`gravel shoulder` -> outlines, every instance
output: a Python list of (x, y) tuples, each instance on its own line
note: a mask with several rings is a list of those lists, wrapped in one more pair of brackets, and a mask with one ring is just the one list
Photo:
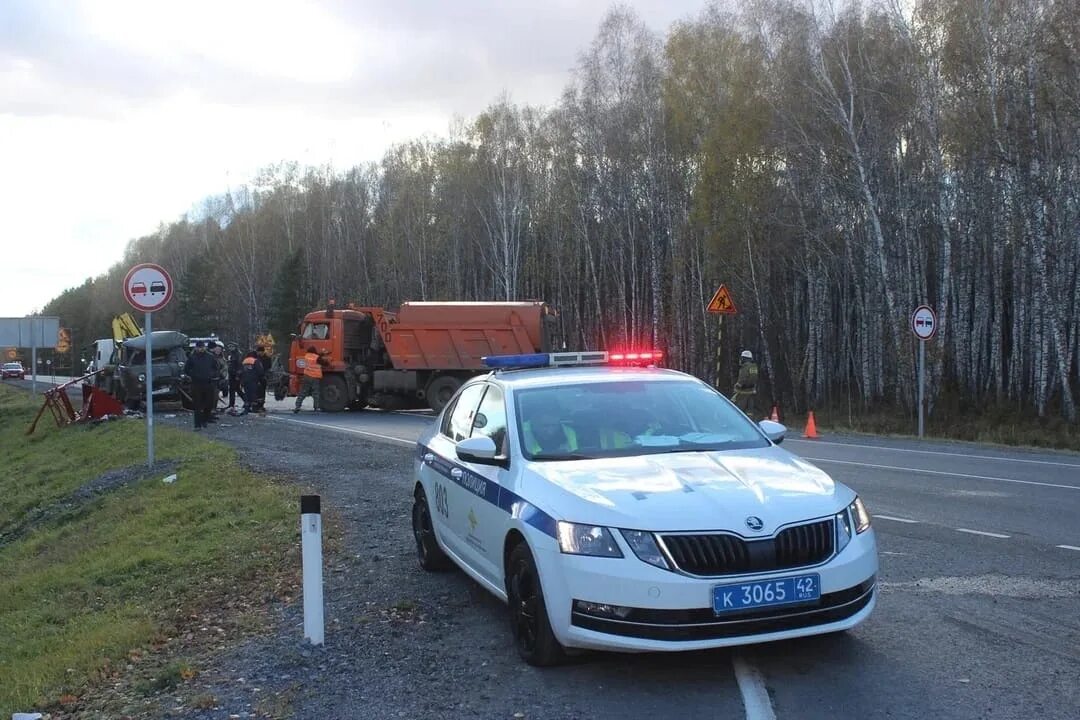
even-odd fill
[[(673, 697), (709, 708), (719, 717), (742, 717), (743, 711), (727, 651), (672, 656), (591, 654), (561, 668), (538, 670), (522, 663), (511, 644), (505, 607), (459, 571), (431, 575), (418, 568), (410, 529), (412, 448), (261, 418), (223, 416), (207, 433), (237, 448), (246, 466), (296, 483), (297, 493), (313, 491), (322, 494), (329, 550), (324, 570), (327, 630), (325, 647), (315, 648), (303, 643), (301, 603), (275, 606), (265, 631), (216, 656), (186, 688), (188, 697), (166, 716), (206, 719), (239, 717), (372, 718), (654, 718), (671, 716)], [(191, 422), (183, 415), (167, 422)]]

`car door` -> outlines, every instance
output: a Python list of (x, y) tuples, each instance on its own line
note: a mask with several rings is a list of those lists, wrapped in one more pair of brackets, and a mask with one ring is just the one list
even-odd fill
[(444, 416), (444, 421), (437, 434), (432, 437), (430, 444), (422, 459), (425, 484), (429, 489), (428, 500), (433, 520), (436, 524), (439, 537), (449, 549), (478, 571), (478, 558), (465, 542), (464, 535), (471, 499), (476, 497), (466, 488), (467, 473), (456, 455), (456, 443), (470, 435), (474, 418), (485, 388), (484, 383), (476, 383), (463, 388)]
[[(468, 506), (463, 529), (463, 540), (475, 554), (478, 562), (477, 570), (497, 587), (502, 587), (503, 541), (510, 515), (500, 508), (500, 495), (509, 482), (509, 467), (461, 462), (471, 477), (468, 485), (474, 497), (466, 498)], [(508, 457), (507, 419), (503, 390), (497, 385), (488, 383), (480, 404), (472, 420), (470, 437), (489, 436), (495, 443), (499, 456)]]

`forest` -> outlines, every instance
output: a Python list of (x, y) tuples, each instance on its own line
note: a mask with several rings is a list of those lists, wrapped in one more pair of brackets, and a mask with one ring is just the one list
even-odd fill
[[(918, 347), (908, 317), (923, 302), (937, 310), (940, 332), (926, 345), (929, 410), (937, 420), (1004, 411), (1076, 426), (1080, 363), (1080, 17), (1074, 0), (926, 0), (853, 3), (751, 0), (714, 5), (657, 33), (623, 5), (611, 8), (550, 108), (523, 106), (493, 87), (491, 104), (479, 116), (457, 122), (445, 137), (417, 138), (390, 148), (380, 162), (345, 168), (274, 164), (249, 184), (199, 201), (191, 213), (131, 242), (112, 270), (56, 297), (42, 312), (61, 316), (79, 342), (107, 335), (108, 319), (126, 308), (119, 289), (125, 269), (135, 262), (161, 262), (177, 280), (178, 294), (154, 325), (248, 342), (268, 330), (285, 341), (304, 313), (331, 300), (394, 307), (406, 300), (544, 299), (559, 310), (559, 333), (569, 349), (661, 348), (669, 366), (715, 381), (730, 395), (740, 350), (751, 349), (762, 367), (764, 406), (776, 402), (790, 414), (825, 408), (852, 417), (888, 408), (903, 419), (915, 413)], [(740, 312), (720, 326), (705, 307), (719, 283), (726, 283)]]

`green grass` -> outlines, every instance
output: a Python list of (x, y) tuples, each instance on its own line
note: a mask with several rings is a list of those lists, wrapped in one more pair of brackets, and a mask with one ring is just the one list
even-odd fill
[[(162, 484), (162, 473), (143, 471), (141, 479), (56, 516), (10, 542), (0, 540), (0, 715), (53, 705), (64, 694), (78, 695), (86, 686), (135, 650), (147, 646), (195, 609), (217, 607), (279, 573), (296, 536), (292, 495), (284, 488), (239, 467), (233, 450), (181, 430), (158, 426), (156, 436), (157, 459), (176, 462), (177, 483)], [(106, 471), (145, 463), (145, 425), (133, 419), (57, 430), (46, 416), (32, 437), (24, 434), (37, 407), (24, 392), (0, 387), (0, 532), (12, 532), (34, 509), (51, 505)], [(173, 687), (183, 667), (166, 667), (147, 689)]]
[[(991, 407), (977, 411), (944, 403), (934, 410), (934, 415), (925, 419), (924, 434), (926, 438), (991, 444), (1008, 446), (1080, 451), (1080, 427), (1069, 423), (1058, 415), (1038, 418), (1034, 414), (1006, 406)], [(917, 417), (906, 412), (886, 409), (853, 411), (850, 417), (846, 410), (824, 408), (814, 412), (819, 432), (845, 432), (899, 437), (917, 437)], [(785, 419), (791, 427), (803, 432), (806, 416)]]

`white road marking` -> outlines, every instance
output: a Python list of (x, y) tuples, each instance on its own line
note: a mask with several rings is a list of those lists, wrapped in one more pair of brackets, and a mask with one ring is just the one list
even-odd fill
[(920, 522), (916, 520), (902, 518), (879, 514), (873, 514), (872, 517), (874, 519), (881, 519), (893, 521), (903, 523), (913, 524), (917, 524)]
[(1080, 551), (1080, 547), (1073, 546), (1069, 545), (1058, 545), (1055, 547), (1062, 549), (1064, 549), (1076, 551)]
[(309, 426), (378, 438), (388, 440), (407, 445), (415, 446), (417, 441), (387, 435), (338, 426), (322, 423), (318, 423), (288, 418), (269, 416), (270, 419)]
[(968, 474), (908, 467), (891, 466), (859, 462), (799, 456), (803, 459), (813, 462), (823, 462), (905, 472), (960, 477), (967, 478), (1037, 486), (1057, 488), (1080, 491), (1080, 486), (1051, 483)]
[(817, 445), (831, 445), (863, 449), (882, 450), (894, 452), (900, 452), (962, 458), (1054, 466), (1067, 467), (1080, 470), (1080, 464), (1056, 461), (1038, 460), (1029, 459), (1000, 457), (939, 451), (922, 450), (874, 445), (865, 445), (854, 443), (847, 443), (831, 441), (804, 441), (797, 438), (791, 438), (791, 440)]
[(1007, 539), (1011, 536), (1004, 534), (997, 533), (961, 528), (955, 528), (959, 532), (976, 535), (985, 536), (1003, 539)]
[(775, 720), (775, 716), (765, 683), (764, 678), (758, 669), (749, 663), (741, 656), (734, 656), (733, 663), (736, 679), (743, 699), (746, 720)]

